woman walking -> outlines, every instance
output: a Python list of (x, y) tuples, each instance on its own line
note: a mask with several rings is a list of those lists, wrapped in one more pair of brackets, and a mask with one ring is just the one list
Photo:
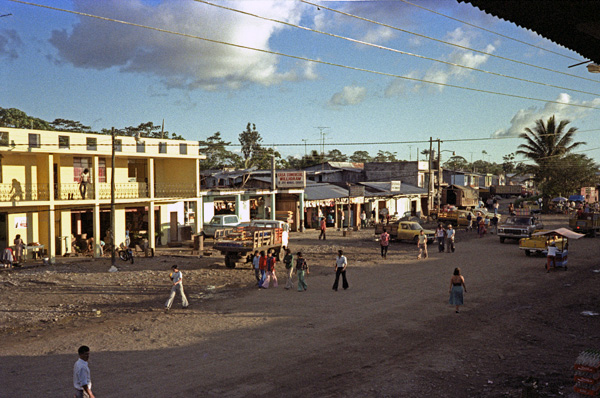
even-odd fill
[(266, 289), (269, 287), (271, 278), (273, 281), (273, 287), (278, 287), (278, 282), (275, 271), (275, 266), (276, 260), (271, 250), (267, 251), (266, 264), (266, 269), (267, 273), (264, 281), (261, 286), (262, 288)]
[(436, 237), (438, 241), (438, 244), (439, 252), (444, 252), (444, 243), (446, 232), (444, 229), (442, 223), (438, 224), (438, 228), (436, 230)]
[(307, 285), (305, 281), (305, 276), (309, 273), (309, 269), (306, 261), (303, 256), (301, 252), (298, 252), (296, 262), (296, 272), (298, 276), (298, 291), (307, 291)]
[(419, 250), (417, 258), (418, 259), (420, 260), (423, 255), (424, 259), (428, 257), (427, 246), (427, 236), (425, 235), (423, 230), (421, 230), (419, 235), (418, 238), (418, 248)]
[(460, 268), (456, 267), (454, 271), (453, 276), (451, 277), (449, 293), (450, 293), (449, 304), (451, 305), (455, 305), (456, 309), (456, 313), (459, 313), (459, 306), (463, 304), (463, 294), (466, 293), (466, 288), (463, 276), (461, 274)]
[(13, 242), (14, 242), (14, 259), (17, 264), (20, 264), (23, 260), (23, 252), (24, 246), (25, 246), (20, 234), (17, 234)]

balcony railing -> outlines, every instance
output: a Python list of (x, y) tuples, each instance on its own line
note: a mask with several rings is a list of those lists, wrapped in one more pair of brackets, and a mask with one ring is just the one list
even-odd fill
[(23, 184), (15, 179), (13, 179), (12, 183), (8, 183), (0, 184), (0, 202), (11, 202), (34, 201), (41, 201), (49, 199), (49, 184), (39, 184), (35, 183), (27, 184)]
[[(14, 183), (0, 184), (0, 202), (46, 201), (50, 198), (49, 184), (23, 184), (13, 181)], [(94, 192), (94, 185), (90, 183), (86, 186), (84, 198), (82, 194), (83, 190), (79, 183), (63, 183), (54, 185), (54, 200), (70, 200), (95, 199)], [(196, 196), (196, 192), (195, 185), (169, 184), (160, 184), (155, 184), (155, 198), (192, 198)], [(115, 184), (115, 199), (138, 199), (149, 198), (148, 184), (144, 182), (131, 182), (127, 183), (119, 183)], [(98, 192), (99, 194), (99, 199), (111, 199), (111, 187), (110, 183), (100, 183)]]

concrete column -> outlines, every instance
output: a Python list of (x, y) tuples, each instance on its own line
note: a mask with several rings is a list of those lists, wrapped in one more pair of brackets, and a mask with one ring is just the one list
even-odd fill
[[(148, 169), (148, 188), (147, 186), (148, 192), (148, 196), (147, 197), (151, 199), (154, 199), (155, 195), (154, 190), (155, 181), (154, 176), (154, 158), (149, 158)], [(154, 240), (154, 238), (150, 239), (148, 240)]]
[[(94, 247), (94, 251), (93, 255), (95, 259), (101, 257), (100, 240), (101, 240), (100, 231), (100, 210), (97, 199), (93, 209), (93, 225)], [(95, 191), (96, 193), (96, 188)]]
[(203, 200), (202, 196), (200, 196), (195, 201), (196, 205), (195, 220), (194, 227), (194, 231), (196, 234), (200, 234), (202, 232), (203, 228)]
[(271, 194), (271, 212), (270, 219), (272, 220), (276, 220), (276, 193), (274, 192), (272, 193)]
[(379, 221), (379, 200), (376, 199), (374, 203), (375, 215), (375, 223), (378, 223)]
[[(93, 197), (97, 203), (100, 198), (99, 195), (100, 190), (99, 187), (99, 158), (96, 154), (96, 156), (93, 156), (93, 191), (94, 195)], [(96, 237), (94, 238), (95, 242), (96, 242)]]
[(60, 210), (60, 230), (59, 230), (61, 241), (61, 253), (64, 254), (68, 252), (70, 253), (74, 252), (71, 246), (71, 233), (72, 235), (71, 226), (71, 210)]
[(156, 228), (155, 229), (156, 224), (155, 213), (154, 209), (155, 203), (153, 200), (148, 203), (148, 239), (149, 247), (154, 250), (156, 247), (156, 238), (155, 234)]
[(235, 197), (235, 213), (241, 220), (241, 211), (240, 213), (241, 205), (241, 196), (240, 194), (236, 194)]
[[(49, 207), (48, 216), (48, 244), (47, 248), (49, 260), (50, 264), (54, 264), (56, 259), (56, 237), (55, 222), (56, 224), (55, 215), (55, 207), (52, 202)], [(51, 189), (51, 196), (53, 199), (53, 193)]]
[(116, 207), (115, 212), (115, 225), (114, 238), (115, 246), (117, 247), (125, 241), (126, 222), (125, 217), (125, 209), (123, 208)]
[(305, 205), (304, 200), (305, 196), (303, 191), (299, 195), (299, 200), (300, 218), (299, 216), (300, 221), (298, 230), (301, 232), (305, 232), (304, 222), (305, 224), (304, 216), (305, 218)]

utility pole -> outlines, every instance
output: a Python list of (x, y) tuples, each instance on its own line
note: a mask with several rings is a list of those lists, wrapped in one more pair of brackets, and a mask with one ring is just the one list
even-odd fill
[[(116, 260), (115, 255), (116, 251), (115, 228), (116, 221), (115, 216), (115, 152), (115, 130), (113, 126), (111, 129), (111, 139), (112, 145), (111, 160), (111, 216), (110, 216), (112, 248), (111, 253), (111, 266), (108, 272), (115, 272), (119, 270), (116, 267)], [(99, 243), (99, 236), (98, 238), (97, 238)]]
[(302, 139), (303, 143), (304, 141), (305, 151), (305, 159), (307, 156), (307, 143), (308, 139)]
[(413, 160), (412, 159), (412, 145), (408, 145), (409, 149), (409, 161)]
[(322, 131), (325, 129), (327, 129), (331, 127), (319, 126), (318, 127), (314, 127), (318, 129), (319, 129), (321, 137), (322, 151), (322, 171), (324, 168), (324, 148), (325, 136), (327, 134)]
[(430, 144), (428, 160), (429, 177), (428, 182), (428, 216), (430, 215), (432, 207), (432, 192), (433, 188), (432, 169), (432, 159), (433, 141), (431, 136), (430, 138)]
[(438, 137), (438, 167), (437, 188), (437, 203), (438, 209), (441, 209), (441, 182), (442, 178), (441, 161), (441, 141)]

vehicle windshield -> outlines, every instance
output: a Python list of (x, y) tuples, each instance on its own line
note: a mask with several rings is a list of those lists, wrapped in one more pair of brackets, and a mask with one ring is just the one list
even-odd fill
[(417, 223), (413, 224), (410, 224), (410, 229), (415, 230), (421, 230), (423, 229), (421, 225)]
[(221, 218), (219, 217), (213, 217), (209, 223), (210, 224), (214, 225), (216, 224), (220, 224), (221, 222)]
[(529, 217), (525, 218), (514, 217), (510, 217), (506, 219), (505, 224), (506, 225), (522, 225), (524, 226), (531, 225), (531, 220)]

